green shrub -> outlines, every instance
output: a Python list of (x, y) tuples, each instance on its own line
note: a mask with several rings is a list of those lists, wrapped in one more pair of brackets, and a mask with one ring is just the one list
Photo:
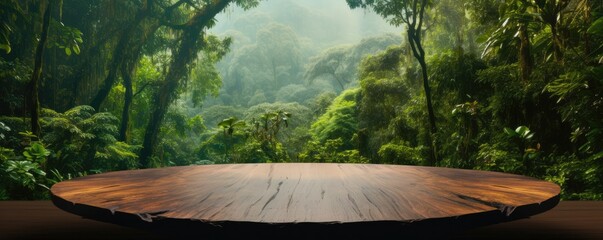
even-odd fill
[(603, 191), (600, 187), (602, 184), (603, 178), (602, 174), (603, 170), (597, 162), (603, 160), (603, 154), (600, 156), (595, 155), (586, 159), (581, 159), (575, 155), (548, 156), (545, 160), (550, 163), (546, 170), (546, 174), (543, 179), (553, 182), (562, 187), (561, 195), (562, 199), (571, 200), (598, 200), (603, 199)]
[(521, 161), (521, 156), (517, 153), (501, 149), (500, 145), (483, 144), (479, 146), (479, 150), (477, 156), (476, 167), (474, 168), (481, 170), (487, 170), (504, 172), (513, 173), (521, 173), (524, 171), (523, 164)]
[(44, 109), (42, 115), (44, 120), (42, 141), (53, 150), (53, 154), (49, 157), (48, 166), (49, 169), (56, 169), (63, 173), (74, 173), (93, 170), (102, 172), (106, 171), (132, 169), (137, 167), (137, 155), (134, 153), (137, 147), (116, 140), (118, 119), (109, 113), (96, 113), (92, 107), (86, 106), (77, 106), (63, 113), (58, 113), (52, 110)]
[(46, 173), (44, 170), (47, 156), (51, 154), (40, 142), (34, 141), (27, 146), (20, 156), (15, 154), (12, 149), (0, 147), (0, 198), (11, 199), (33, 199), (46, 198), (49, 180), (46, 177)]
[(360, 155), (359, 150), (342, 150), (342, 147), (344, 144), (341, 138), (335, 139), (329, 139), (322, 143), (316, 140), (308, 142), (303, 152), (299, 154), (299, 160), (302, 162), (335, 163), (367, 163), (370, 161), (368, 159)]
[(411, 165), (424, 165), (425, 163), (423, 153), (426, 148), (422, 146), (416, 147), (410, 147), (407, 143), (404, 142), (400, 143), (389, 143), (382, 145), (378, 152), (380, 158), (382, 163), (398, 164)]
[(310, 131), (314, 139), (322, 143), (324, 143), (329, 140), (340, 139), (344, 140), (342, 147), (342, 150), (346, 149), (348, 150), (354, 148), (352, 137), (358, 132), (357, 109), (356, 99), (361, 90), (357, 88), (345, 91), (333, 100), (332, 104), (327, 108), (326, 112), (317, 119), (311, 126)]

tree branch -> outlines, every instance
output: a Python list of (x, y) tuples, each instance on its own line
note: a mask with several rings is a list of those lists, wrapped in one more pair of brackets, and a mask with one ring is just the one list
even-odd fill
[(169, 22), (164, 19), (160, 18), (156, 18), (162, 26), (164, 26), (168, 27), (172, 29), (178, 30), (182, 30), (186, 28), (186, 25), (184, 24), (174, 24)]
[(181, 5), (185, 3), (190, 2), (189, 0), (181, 0), (168, 7), (164, 8), (165, 13), (166, 12), (170, 12), (176, 9), (181, 6)]
[(421, 32), (424, 19), (424, 14), (427, 3), (427, 0), (422, 0), (421, 7), (419, 14), (419, 22), (417, 30), (418, 30), (418, 36), (420, 39), (421, 35)]
[(411, 25), (410, 18), (409, 16), (412, 14), (409, 14), (408, 8), (405, 6), (402, 8), (404, 12), (403, 12), (401, 17), (400, 15), (400, 20), (401, 18), (403, 22), (410, 26)]
[(417, 7), (419, 0), (413, 0), (412, 13), (412, 17), (413, 17), (412, 21), (413, 29), (416, 25), (417, 21)]
[(414, 56), (417, 60), (420, 59), (421, 56), (417, 48), (417, 43), (415, 38), (414, 37), (414, 29), (410, 28), (408, 28), (407, 33), (410, 46)]
[(136, 93), (133, 94), (133, 98), (134, 98), (142, 92), (147, 86), (151, 85), (151, 82), (147, 82), (139, 88)]

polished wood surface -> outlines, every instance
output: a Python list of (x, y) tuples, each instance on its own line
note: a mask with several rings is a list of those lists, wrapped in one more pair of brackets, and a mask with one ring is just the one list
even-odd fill
[(522, 218), (548, 210), (557, 204), (560, 190), (557, 185), (527, 177), (493, 172), (427, 167), (387, 165), (338, 164), (249, 164), (193, 166), (114, 172), (89, 176), (55, 184), (51, 189), (54, 203), (62, 209), (84, 216), (110, 222), (153, 228), (198, 225), (203, 225), (207, 231), (216, 226), (222, 231), (233, 231), (239, 228), (265, 229), (274, 226), (281, 228), (289, 226), (298, 230), (313, 229), (325, 229), (323, 225), (342, 225), (349, 226), (346, 231), (367, 227), (367, 229), (402, 229), (417, 226), (423, 229), (429, 227), (457, 228), (464, 225), (477, 226)]
[[(19, 239), (23, 240), (40, 239), (50, 240), (79, 239), (97, 240), (104, 239), (118, 240), (133, 239), (160, 240), (175, 239), (170, 234), (162, 235), (134, 228), (130, 228), (83, 218), (63, 211), (57, 208), (49, 201), (0, 201), (0, 239), (7, 240)], [(440, 240), (444, 239), (499, 240), (508, 239), (512, 240), (545, 239), (574, 240), (584, 240), (603, 239), (603, 201), (561, 201), (558, 206), (544, 213), (536, 215), (526, 219), (492, 225), (460, 232), (436, 239)]]

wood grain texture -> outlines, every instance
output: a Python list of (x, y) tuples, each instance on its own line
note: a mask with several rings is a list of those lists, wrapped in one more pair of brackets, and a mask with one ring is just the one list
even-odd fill
[(54, 204), (64, 210), (91, 218), (126, 225), (157, 229), (177, 230), (198, 229), (207, 233), (215, 230), (217, 234), (232, 233), (239, 229), (253, 230), (257, 232), (278, 230), (283, 233), (317, 231), (355, 232), (360, 233), (368, 229), (386, 233), (390, 230), (405, 232), (435, 227), (442, 229), (477, 226), (523, 218), (548, 210), (558, 203), (560, 190), (557, 185), (527, 177), (493, 172), (427, 167), (388, 165), (290, 163), (286, 164), (249, 164), (193, 166), (114, 172), (88, 176), (55, 184), (51, 189)]

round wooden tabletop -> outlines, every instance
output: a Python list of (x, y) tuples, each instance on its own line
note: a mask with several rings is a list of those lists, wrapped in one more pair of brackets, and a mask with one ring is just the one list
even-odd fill
[(433, 233), (455, 229), (478, 226), (528, 217), (553, 208), (559, 201), (560, 188), (555, 184), (523, 176), (494, 172), (417, 166), (352, 164), (284, 163), (280, 164), (244, 164), (192, 166), (112, 172), (87, 176), (58, 183), (51, 188), (53, 202), (61, 209), (89, 218), (125, 225), (141, 227), (167, 232), (218, 236), (245, 236), (252, 234), (307, 236), (348, 234), (352, 236), (366, 236), (419, 233), (429, 229)]

